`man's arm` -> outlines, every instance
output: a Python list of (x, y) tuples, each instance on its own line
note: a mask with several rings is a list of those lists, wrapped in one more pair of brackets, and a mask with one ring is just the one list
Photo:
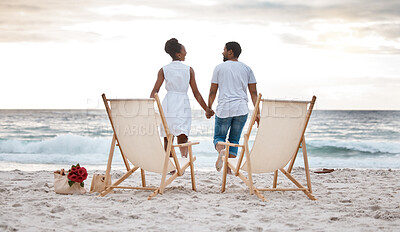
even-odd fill
[[(254, 84), (248, 84), (248, 88), (250, 93), (253, 104), (255, 106), (257, 99), (258, 95), (256, 85), (256, 83), (252, 83)], [(260, 117), (260, 112), (258, 107), (257, 112), (258, 112), (256, 118), (257, 125), (259, 125)]]
[[(215, 99), (218, 88), (218, 84), (212, 83), (211, 84), (208, 100), (208, 108), (212, 109), (212, 106)], [(209, 118), (212, 116), (206, 115), (207, 118)]]
[(248, 88), (250, 93), (253, 104), (255, 106), (257, 99), (258, 96), (256, 95), (258, 95), (257, 90), (255, 82), (254, 84), (248, 84)]

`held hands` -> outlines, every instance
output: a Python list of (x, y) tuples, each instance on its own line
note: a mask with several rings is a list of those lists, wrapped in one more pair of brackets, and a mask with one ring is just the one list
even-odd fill
[(207, 119), (210, 119), (215, 113), (211, 108), (207, 108), (207, 109), (205, 113)]

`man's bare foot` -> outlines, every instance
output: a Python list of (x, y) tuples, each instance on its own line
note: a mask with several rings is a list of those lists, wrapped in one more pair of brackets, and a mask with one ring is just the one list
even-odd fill
[(228, 166), (227, 171), (228, 176), (229, 175), (232, 175), (232, 172), (230, 168)]
[(223, 160), (222, 160), (225, 153), (225, 149), (224, 149), (222, 150), (221, 150), (218, 156), (218, 158), (215, 165), (217, 171), (219, 172), (222, 168), (223, 164)]

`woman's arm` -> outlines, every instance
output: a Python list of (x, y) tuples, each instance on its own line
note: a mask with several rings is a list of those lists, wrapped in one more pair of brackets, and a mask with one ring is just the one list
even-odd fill
[(161, 68), (158, 73), (158, 76), (156, 82), (152, 91), (150, 95), (150, 98), (154, 98), (155, 93), (158, 93), (161, 86), (164, 80), (164, 76), (163, 69)]
[(195, 79), (195, 74), (193, 69), (191, 67), (190, 69), (190, 85), (195, 98), (203, 109), (203, 110), (207, 112), (211, 110), (207, 107), (207, 106), (204, 100), (197, 87), (197, 85)]

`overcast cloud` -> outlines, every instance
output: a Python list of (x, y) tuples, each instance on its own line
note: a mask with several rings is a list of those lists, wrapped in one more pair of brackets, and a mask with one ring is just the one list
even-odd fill
[[(0, 42), (25, 42), (77, 40), (84, 41), (101, 40), (102, 35), (89, 31), (85, 32), (68, 29), (68, 27), (83, 23), (115, 21), (130, 21), (141, 19), (185, 20), (208, 21), (218, 23), (232, 23), (266, 25), (277, 24), (284, 26), (287, 30), (275, 34), (285, 43), (314, 48), (329, 49), (333, 43), (342, 38), (348, 38), (364, 40), (373, 38), (381, 40), (377, 46), (372, 47), (367, 44), (353, 44), (345, 43), (338, 46), (345, 50), (358, 53), (373, 53), (400, 54), (400, 1), (394, 0), (375, 1), (371, 0), (306, 1), (286, 0), (259, 1), (255, 0), (191, 1), (174, 0), (142, 1), (107, 0), (93, 1), (15, 0), (1, 0), (0, 5)], [(147, 14), (141, 9), (152, 9), (153, 14)], [(326, 28), (321, 30), (318, 25)]]
[[(170, 59), (163, 51), (163, 45), (168, 38), (177, 37), (188, 48), (187, 64), (195, 67), (197, 84), (204, 95), (209, 88), (209, 82), (214, 66), (220, 62), (222, 46), (227, 40), (236, 40), (242, 44), (243, 50), (240, 60), (251, 66), (256, 75), (260, 90), (265, 97), (282, 98), (318, 96), (318, 107), (325, 109), (400, 109), (399, 100), (400, 70), (398, 64), (400, 60), (400, 0), (273, 0), (267, 1), (253, 0), (59, 0), (0, 0), (0, 76), (6, 80), (5, 84), (0, 86), (1, 99), (11, 99), (1, 103), (0, 108), (86, 108), (88, 101), (101, 103), (100, 92), (105, 92), (114, 96), (135, 97), (147, 96), (153, 87), (157, 70)], [(69, 96), (72, 88), (75, 95)]]

